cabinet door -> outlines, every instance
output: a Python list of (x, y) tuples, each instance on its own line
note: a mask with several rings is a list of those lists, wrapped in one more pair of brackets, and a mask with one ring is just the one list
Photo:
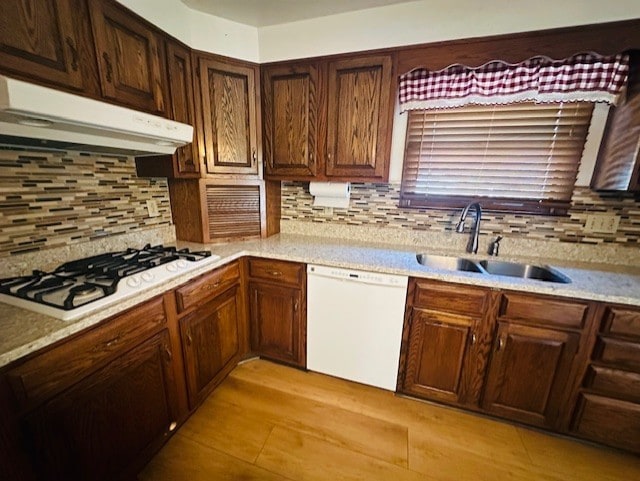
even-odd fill
[(202, 108), (207, 172), (213, 174), (239, 174), (258, 175), (258, 166), (257, 123), (255, 81), (255, 68), (229, 64), (207, 58), (199, 58), (200, 92)]
[(111, 480), (126, 472), (133, 471), (159, 447), (169, 432), (175, 429), (178, 413), (169, 339), (166, 330), (143, 343), (56, 397), (26, 417), (23, 423), (36, 458), (34, 464), (41, 468), (41, 479), (70, 480)]
[(301, 312), (302, 307), (301, 290), (289, 287), (251, 282), (249, 286), (250, 304), (251, 339), (252, 349), (260, 355), (304, 367), (306, 363), (306, 355), (304, 345), (304, 336)]
[(581, 336), (577, 333), (530, 327), (508, 322), (500, 322), (494, 345), (494, 350), (488, 371), (483, 403), (483, 408), (490, 413), (531, 424), (548, 427), (554, 427), (559, 414), (573, 361)]
[(196, 178), (200, 176), (200, 168), (199, 155), (196, 138), (196, 117), (194, 109), (194, 98), (191, 55), (190, 50), (170, 41), (167, 45), (167, 59), (169, 79), (169, 87), (171, 102), (171, 119), (194, 126), (194, 138), (191, 144), (177, 149), (174, 158), (174, 176), (181, 178)]
[(413, 309), (411, 323), (406, 369), (403, 385), (404, 392), (439, 400), (457, 403), (462, 402), (465, 391), (463, 372), (468, 361), (470, 349), (475, 340), (474, 328), (476, 321), (471, 318), (434, 311)]
[(89, 0), (91, 19), (100, 73), (102, 92), (104, 97), (140, 110), (163, 114), (166, 110), (164, 93), (165, 89), (164, 72), (164, 46), (154, 31), (115, 4), (101, 0)]
[(317, 90), (318, 78), (318, 69), (315, 64), (286, 67), (266, 68), (263, 75), (264, 137), (265, 170), (267, 175), (273, 177), (312, 177), (316, 175), (318, 104)]
[(330, 177), (345, 177), (359, 181), (365, 179), (380, 180), (388, 177), (390, 122), (391, 108), (391, 76), (392, 64), (390, 56), (370, 57), (342, 60), (329, 63), (328, 72), (328, 105), (326, 159), (326, 175)]
[(46, 83), (52, 83), (78, 90), (83, 90), (83, 75), (81, 69), (79, 53), (80, 45), (74, 27), (72, 19), (73, 10), (71, 0), (52, 0), (44, 2), (40, 0), (3, 0), (0, 18), (0, 69), (30, 77)]
[(240, 354), (239, 325), (241, 318), (238, 314), (239, 304), (239, 286), (234, 286), (180, 321), (180, 326), (184, 355), (186, 364), (187, 384), (190, 405), (192, 409), (199, 404), (228, 372), (228, 368), (235, 366)]

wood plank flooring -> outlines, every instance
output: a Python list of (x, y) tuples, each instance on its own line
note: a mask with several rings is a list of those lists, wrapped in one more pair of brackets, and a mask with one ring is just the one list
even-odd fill
[(336, 480), (519, 481), (611, 481), (640, 479), (640, 458), (443, 407), (397, 396), (392, 393), (314, 373), (308, 373), (261, 360), (254, 360), (238, 366), (181, 428), (139, 475), (140, 481), (283, 480)]

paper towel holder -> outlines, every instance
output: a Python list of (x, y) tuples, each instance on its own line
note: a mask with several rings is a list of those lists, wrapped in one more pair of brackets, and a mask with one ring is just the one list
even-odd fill
[(311, 181), (309, 184), (309, 192), (314, 197), (313, 204), (314, 207), (322, 207), (343, 208), (345, 209), (349, 207), (350, 193), (351, 187), (349, 182), (317, 182)]

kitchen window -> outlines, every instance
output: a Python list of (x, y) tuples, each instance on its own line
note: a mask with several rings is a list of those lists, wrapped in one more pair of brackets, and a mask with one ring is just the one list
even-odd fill
[(627, 80), (629, 60), (627, 53), (606, 57), (588, 52), (557, 60), (542, 56), (533, 57), (516, 64), (495, 60), (476, 67), (454, 64), (442, 70), (432, 71), (426, 68), (417, 68), (400, 76), (399, 93), (400, 113), (409, 112), (400, 200), (400, 205), (406, 207), (426, 207), (459, 208), (472, 202), (481, 202), (486, 209), (501, 211), (559, 215), (565, 214), (569, 206), (593, 111), (593, 103), (600, 102), (616, 105)]
[(409, 111), (400, 204), (407, 207), (432, 207), (455, 208), (462, 207), (473, 201), (480, 201), (484, 207), (491, 210), (548, 214), (564, 214), (569, 205), (593, 110), (593, 103), (583, 102), (533, 103), (525, 102), (502, 105), (472, 105), (447, 109), (426, 109)]

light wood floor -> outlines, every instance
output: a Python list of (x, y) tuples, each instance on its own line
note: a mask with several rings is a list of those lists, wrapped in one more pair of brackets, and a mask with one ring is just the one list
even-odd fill
[(140, 480), (158, 481), (181, 480), (195, 481), (230, 480), (382, 480), (493, 481), (512, 480), (561, 481), (578, 480), (583, 481), (640, 480), (640, 458), (484, 418), (479, 416), (396, 396), (389, 392), (313, 373), (307, 373), (257, 359), (237, 367), (139, 475)]

